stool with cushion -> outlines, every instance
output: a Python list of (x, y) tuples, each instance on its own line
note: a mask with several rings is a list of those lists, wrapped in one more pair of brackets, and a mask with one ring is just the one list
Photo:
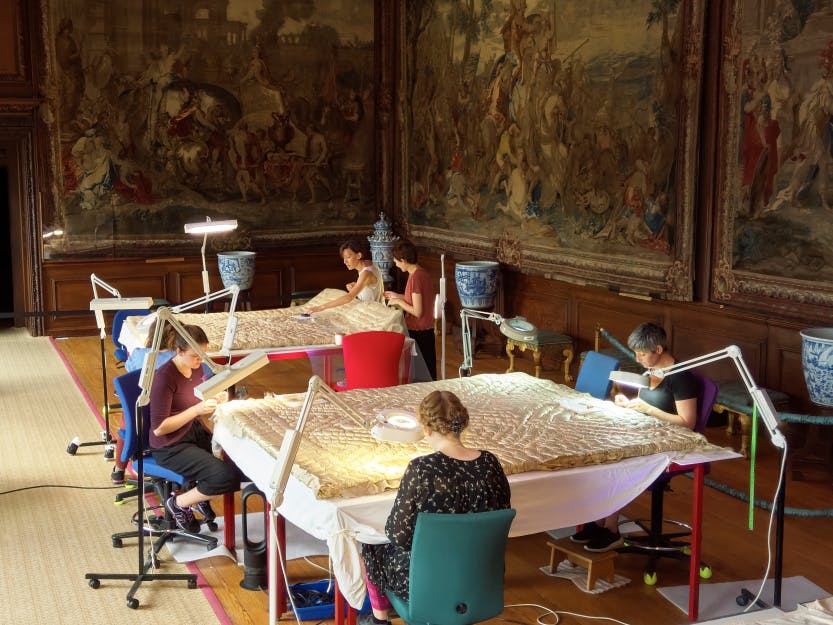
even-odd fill
[[(667, 470), (647, 488), (651, 493), (651, 521), (642, 519), (634, 521), (641, 531), (623, 535), (626, 545), (617, 551), (643, 553), (649, 556), (649, 562), (644, 572), (644, 582), (651, 585), (657, 584), (656, 563), (659, 558), (668, 557), (679, 559), (688, 559), (690, 552), (690, 542), (681, 539), (691, 534), (691, 526), (683, 522), (663, 518), (663, 507), (664, 493), (671, 490), (670, 483), (673, 478), (691, 472), (689, 468), (672, 463)], [(718, 385), (712, 380), (696, 372), (691, 373), (700, 380), (701, 388), (697, 406), (698, 415), (694, 431), (700, 433), (704, 432), (718, 393)], [(700, 576), (706, 578), (711, 576), (709, 565), (701, 564)], [(664, 532), (665, 527), (674, 531)]]
[(458, 514), (418, 513), (412, 544), (409, 578), (409, 600), (405, 601), (390, 591), (386, 593), (398, 615), (409, 625), (441, 624), (446, 625), (469, 625), (495, 617), (504, 611), (504, 581), (505, 555), (509, 529), (515, 514), (514, 509)]

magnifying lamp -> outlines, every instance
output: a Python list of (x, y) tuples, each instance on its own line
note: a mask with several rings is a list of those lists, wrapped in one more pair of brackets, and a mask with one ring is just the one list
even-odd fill
[(524, 341), (533, 340), (537, 335), (537, 328), (523, 317), (515, 317), (507, 319), (494, 312), (486, 312), (474, 309), (463, 308), (460, 313), (461, 317), (462, 327), (463, 360), (459, 369), (459, 376), (463, 377), (469, 374), (473, 364), (471, 333), (469, 321), (470, 318), (488, 320), (499, 326), (500, 332), (505, 336), (513, 340)]

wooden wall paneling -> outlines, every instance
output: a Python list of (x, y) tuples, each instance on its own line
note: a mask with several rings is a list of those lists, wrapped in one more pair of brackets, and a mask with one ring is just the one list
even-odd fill
[(789, 393), (797, 398), (805, 400), (809, 399), (803, 374), (800, 330), (806, 326), (792, 325), (788, 326), (774, 325), (769, 328), (766, 374), (759, 382), (770, 388), (789, 389)]

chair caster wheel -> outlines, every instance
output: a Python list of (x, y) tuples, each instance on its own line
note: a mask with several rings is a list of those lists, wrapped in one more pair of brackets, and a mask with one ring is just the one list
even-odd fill
[(88, 584), (91, 588), (96, 589), (100, 587), (100, 580), (96, 578), (93, 578), (89, 579)]
[(206, 524), (208, 528), (211, 532), (214, 532), (218, 530), (218, 524), (214, 521), (208, 521)]
[(126, 603), (127, 607), (134, 610), (138, 608), (140, 604), (139, 600), (135, 598), (129, 598)]
[(651, 586), (655, 586), (657, 583), (657, 575), (655, 571), (646, 571), (643, 575), (643, 581), (646, 585)]
[(197, 588), (197, 584), (196, 580), (191, 580), (189, 579), (187, 584), (189, 589), (195, 589)]
[(115, 536), (112, 540), (112, 546), (115, 548), (120, 548), (123, 546), (123, 542), (121, 538), (117, 538)]
[(80, 443), (79, 437), (74, 437), (67, 447), (66, 452), (73, 457), (76, 453)]

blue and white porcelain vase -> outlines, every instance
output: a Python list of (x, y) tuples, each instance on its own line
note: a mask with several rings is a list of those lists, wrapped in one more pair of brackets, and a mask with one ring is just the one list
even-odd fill
[(256, 253), (251, 251), (230, 251), (226, 252), (218, 253), (218, 260), (219, 270), (222, 282), (225, 288), (229, 288), (233, 284), (237, 284), (241, 291), (251, 289), (255, 272), (255, 261)]
[(455, 281), (461, 304), (463, 308), (486, 309), (493, 307), (497, 288), (497, 280), (499, 263), (494, 261), (468, 261), (455, 264)]
[(802, 339), (802, 362), (805, 380), (810, 400), (817, 404), (825, 406), (833, 406), (833, 328), (819, 328), (806, 329), (800, 332)]
[(400, 237), (394, 234), (390, 223), (382, 212), (379, 216), (379, 220), (374, 225), (374, 234), (367, 237), (370, 246), (372, 259), (374, 263), (378, 266), (381, 272), (384, 283), (391, 283), (393, 279), (389, 272), (395, 265), (392, 255), (392, 248), (395, 241)]

